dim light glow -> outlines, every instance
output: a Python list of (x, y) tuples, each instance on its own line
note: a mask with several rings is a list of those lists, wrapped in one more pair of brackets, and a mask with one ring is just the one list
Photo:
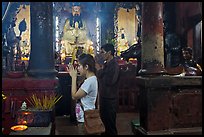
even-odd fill
[(27, 115), (31, 114), (31, 112), (25, 112), (22, 114)]
[(25, 120), (21, 123), (26, 124), (27, 124), (27, 121)]

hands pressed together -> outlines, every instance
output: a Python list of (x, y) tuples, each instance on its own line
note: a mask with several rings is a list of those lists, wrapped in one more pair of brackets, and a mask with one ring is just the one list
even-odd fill
[(69, 73), (72, 78), (76, 78), (77, 76), (77, 69), (75, 68), (74, 67), (72, 64), (69, 64), (67, 68), (67, 72)]

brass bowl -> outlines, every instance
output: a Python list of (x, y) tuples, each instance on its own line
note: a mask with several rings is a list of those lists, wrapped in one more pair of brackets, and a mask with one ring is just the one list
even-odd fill
[(27, 129), (28, 127), (25, 125), (14, 125), (16, 126), (12, 126), (11, 129), (11, 130), (16, 131), (23, 131)]

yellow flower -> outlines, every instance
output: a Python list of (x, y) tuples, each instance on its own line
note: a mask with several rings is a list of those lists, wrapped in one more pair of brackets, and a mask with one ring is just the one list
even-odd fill
[(2, 92), (2, 97), (4, 101), (6, 98), (7, 98)]

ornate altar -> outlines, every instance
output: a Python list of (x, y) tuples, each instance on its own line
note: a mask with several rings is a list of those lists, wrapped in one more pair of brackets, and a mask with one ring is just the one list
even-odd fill
[(137, 44), (140, 36), (139, 34), (140, 28), (140, 19), (139, 14), (140, 10), (139, 3), (131, 3), (130, 5), (126, 3), (127, 4), (122, 3), (118, 3), (116, 6), (115, 20), (114, 24), (115, 28), (115, 33), (117, 37), (116, 40), (117, 51), (117, 55), (120, 56), (121, 52), (126, 50), (132, 45)]

